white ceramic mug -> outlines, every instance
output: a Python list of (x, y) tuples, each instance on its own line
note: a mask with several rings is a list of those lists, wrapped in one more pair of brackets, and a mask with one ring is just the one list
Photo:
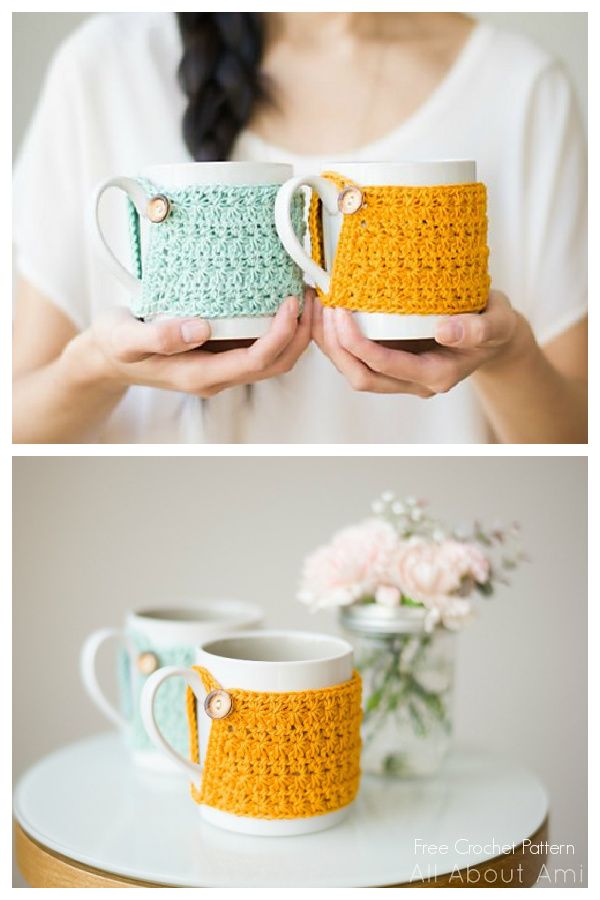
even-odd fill
[[(274, 163), (218, 162), (212, 163), (191, 163), (157, 165), (145, 168), (139, 175), (164, 191), (175, 191), (204, 186), (261, 186), (282, 184), (291, 177), (293, 170), (290, 165)], [(151, 222), (160, 222), (160, 218), (149, 220), (149, 196), (137, 179), (125, 175), (107, 179), (96, 188), (93, 199), (94, 236), (99, 253), (113, 274), (126, 289), (133, 298), (142, 297), (142, 280), (126, 268), (114, 253), (105, 235), (102, 223), (101, 206), (104, 195), (109, 189), (117, 188), (124, 192), (134, 204), (140, 219), (143, 237), (146, 230), (153, 227)], [(272, 315), (261, 315), (247, 316), (240, 315), (233, 318), (206, 317), (211, 327), (211, 341), (252, 340), (266, 333), (272, 320)], [(170, 318), (169, 313), (160, 313), (155, 317)], [(165, 198), (160, 192), (155, 199)], [(201, 271), (196, 277), (203, 278)]]
[[(292, 258), (309, 278), (326, 294), (330, 291), (330, 278), (344, 215), (338, 206), (339, 189), (331, 181), (317, 175), (292, 177), (279, 191), (275, 207), (276, 226), (282, 243)], [(332, 162), (321, 167), (323, 171), (334, 171), (360, 186), (427, 186), (474, 183), (477, 179), (476, 162), (469, 160), (441, 160), (418, 162), (372, 162), (358, 163)], [(354, 316), (364, 335), (373, 340), (406, 340), (434, 337), (436, 324), (444, 317), (433, 315), (401, 315), (397, 314), (354, 312)], [(317, 193), (322, 203), (323, 246), (326, 270), (315, 262), (298, 239), (293, 229), (290, 214), (292, 198), (302, 187), (308, 187)]]
[[(84, 687), (92, 700), (110, 722), (120, 729), (131, 751), (135, 763), (146, 768), (173, 771), (168, 759), (154, 748), (146, 733), (139, 710), (139, 698), (146, 679), (157, 669), (168, 664), (186, 665), (193, 661), (195, 648), (200, 642), (226, 634), (248, 628), (255, 629), (262, 624), (263, 611), (257, 606), (235, 600), (209, 600), (181, 608), (155, 608), (128, 612), (124, 627), (98, 629), (84, 641), (80, 657), (80, 671)], [(119, 675), (121, 698), (121, 710), (108, 699), (98, 680), (97, 665), (98, 650), (110, 639), (120, 644)], [(182, 698), (184, 693), (180, 685), (173, 684), (170, 692), (161, 701), (168, 706), (168, 723), (162, 722), (172, 740), (179, 746), (187, 747), (187, 724), (183, 708), (171, 712), (172, 702)]]
[[(250, 631), (203, 643), (196, 651), (196, 664), (205, 668), (224, 689), (235, 688), (259, 692), (286, 692), (322, 689), (344, 683), (353, 676), (353, 653), (351, 645), (341, 638), (308, 632), (264, 630)], [(148, 680), (144, 688), (141, 701), (142, 717), (150, 736), (157, 747), (197, 784), (202, 780), (202, 766), (177, 753), (164, 736), (157, 722), (154, 707), (158, 688), (167, 680), (177, 676), (183, 679), (196, 695), (198, 715), (198, 735), (201, 759), (206, 749), (213, 721), (203, 708), (207, 693), (200, 677), (192, 668), (173, 666), (155, 672)], [(294, 835), (323, 830), (337, 824), (348, 812), (351, 806), (313, 817), (293, 819), (262, 819), (235, 815), (200, 803), (199, 808), (201, 817), (212, 824), (233, 831), (257, 835)]]

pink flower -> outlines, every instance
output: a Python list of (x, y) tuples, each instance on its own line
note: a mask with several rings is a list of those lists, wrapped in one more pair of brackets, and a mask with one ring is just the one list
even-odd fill
[(470, 579), (480, 584), (486, 583), (490, 576), (490, 564), (488, 559), (476, 545), (459, 541), (447, 540), (440, 545), (444, 565), (454, 571), (460, 582), (463, 578)]
[(445, 544), (436, 544), (419, 537), (400, 542), (392, 558), (389, 570), (389, 581), (399, 589), (407, 598), (426, 604), (434, 599), (444, 597), (456, 590), (460, 582), (453, 570), (445, 565), (442, 556), (442, 548)]
[(396, 531), (388, 522), (373, 518), (343, 530), (336, 534), (330, 543), (319, 548), (305, 560), (298, 599), (316, 608), (348, 605), (364, 597), (373, 596), (382, 581), (386, 581), (385, 576), (392, 554), (398, 543)]
[(429, 605), (434, 601), (458, 593), (465, 579), (472, 579), (482, 584), (489, 578), (489, 562), (476, 546), (451, 540), (447, 540), (440, 543), (433, 543), (417, 536), (406, 541), (401, 542), (392, 558), (389, 573), (389, 581), (411, 599)]

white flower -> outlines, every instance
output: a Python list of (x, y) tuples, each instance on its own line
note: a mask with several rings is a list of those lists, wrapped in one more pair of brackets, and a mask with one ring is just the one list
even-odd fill
[(450, 630), (458, 630), (471, 619), (473, 614), (471, 604), (467, 599), (459, 597), (446, 597), (437, 599), (427, 610), (424, 625), (426, 632), (432, 632), (437, 625), (442, 625)]

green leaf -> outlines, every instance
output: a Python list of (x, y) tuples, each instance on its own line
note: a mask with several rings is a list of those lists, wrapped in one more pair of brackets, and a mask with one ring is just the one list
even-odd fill
[(398, 707), (399, 703), (403, 696), (402, 692), (395, 692), (390, 694), (387, 704), (387, 711), (394, 711)]
[(421, 602), (415, 601), (408, 597), (403, 594), (401, 600), (401, 605), (411, 607), (423, 608), (423, 605)]
[(405, 770), (406, 766), (401, 754), (389, 754), (384, 758), (383, 765), (383, 774), (396, 776), (402, 774)]
[(365, 713), (367, 714), (377, 709), (380, 704), (384, 691), (380, 688), (372, 693), (368, 698), (365, 707)]
[(432, 714), (436, 718), (442, 722), (446, 722), (446, 711), (444, 703), (440, 694), (428, 691), (412, 676), (410, 678), (410, 687), (413, 692), (421, 701)]
[(408, 706), (415, 733), (419, 736), (424, 736), (426, 733), (426, 728), (422, 717), (415, 703), (411, 701)]
[(482, 584), (480, 583), (476, 583), (476, 588), (478, 592), (485, 596), (491, 596), (494, 592), (494, 588), (492, 582), (487, 582)]

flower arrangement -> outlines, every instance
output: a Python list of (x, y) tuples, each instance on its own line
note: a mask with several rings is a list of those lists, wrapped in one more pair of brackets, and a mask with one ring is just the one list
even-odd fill
[(399, 501), (392, 492), (386, 492), (372, 504), (372, 516), (335, 534), (329, 543), (317, 549), (305, 559), (298, 598), (312, 608), (337, 607), (357, 603), (374, 603), (389, 607), (407, 606), (420, 607), (426, 611), (424, 625), (429, 633), (438, 625), (455, 630), (472, 618), (474, 595), (490, 596), (498, 583), (507, 583), (507, 576), (525, 557), (519, 542), (519, 527), (515, 522), (507, 528), (499, 526), (486, 528), (476, 521), (469, 529), (450, 529), (428, 514), (426, 502), (410, 497)]
[(371, 516), (336, 533), (328, 543), (312, 552), (304, 561), (298, 598), (314, 610), (338, 606), (342, 623), (351, 634), (355, 645), (355, 663), (363, 678), (363, 770), (397, 776), (433, 773), (440, 765), (448, 747), (451, 728), (450, 703), (453, 678), (454, 642), (451, 636), (474, 616), (477, 597), (489, 597), (498, 585), (508, 583), (508, 575), (525, 557), (520, 544), (519, 525), (485, 527), (478, 521), (465, 528), (450, 528), (429, 513), (426, 502), (413, 498), (399, 499), (391, 492), (386, 492), (372, 504)]

